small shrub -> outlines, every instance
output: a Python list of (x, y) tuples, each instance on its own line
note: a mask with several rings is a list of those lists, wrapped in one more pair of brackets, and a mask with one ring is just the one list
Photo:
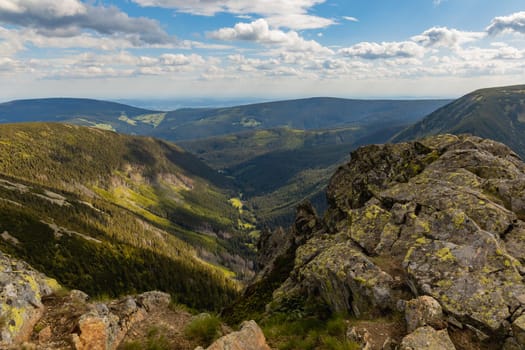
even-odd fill
[(186, 326), (185, 331), (185, 335), (191, 339), (193, 339), (203, 343), (207, 346), (215, 340), (219, 334), (219, 328), (221, 323), (219, 319), (215, 316), (211, 315), (203, 315), (200, 317), (196, 317)]
[(346, 340), (341, 340), (335, 337), (329, 336), (324, 336), (326, 337), (322, 337), (322, 347), (320, 348), (327, 350), (357, 350), (361, 349), (361, 346), (357, 343)]
[(347, 328), (347, 326), (343, 318), (339, 317), (335, 317), (337, 318), (332, 319), (327, 322), (326, 329), (327, 333), (332, 336), (337, 336), (344, 335)]
[(361, 348), (358, 344), (346, 340), (345, 335), (347, 324), (344, 315), (334, 316), (328, 320), (312, 317), (291, 320), (287, 314), (276, 314), (262, 322), (263, 330), (270, 345), (281, 350), (356, 350)]
[(134, 341), (125, 343), (122, 347), (123, 350), (166, 350), (170, 349), (169, 343), (165, 336), (161, 334), (160, 329), (156, 327), (153, 327), (148, 330), (147, 338), (144, 342)]
[(185, 312), (193, 314), (197, 313), (196, 312), (195, 310), (184, 304), (179, 303), (172, 300), (171, 300), (169, 306), (168, 304), (168, 308), (172, 311), (177, 312)]
[(122, 350), (141, 350), (145, 347), (139, 342), (137, 341), (133, 341), (131, 342), (127, 342), (122, 346)]

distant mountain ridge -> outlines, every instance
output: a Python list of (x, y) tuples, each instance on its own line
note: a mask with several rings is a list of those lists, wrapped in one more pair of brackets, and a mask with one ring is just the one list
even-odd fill
[(78, 98), (46, 98), (42, 99), (30, 99), (16, 100), (0, 104), (0, 120), (4, 122), (56, 121), (64, 121), (65, 119), (78, 118), (85, 116), (117, 118), (124, 113), (131, 117), (146, 114), (156, 113), (156, 111), (149, 110), (135, 107), (124, 104), (101, 100)]
[(407, 141), (433, 135), (446, 133), (459, 134), (466, 133), (502, 142), (506, 144), (523, 157), (525, 157), (525, 85), (511, 86), (481, 89), (468, 94), (437, 110), (392, 138), (393, 142)]
[(79, 125), (94, 126), (124, 133), (151, 136), (173, 141), (212, 137), (246, 131), (282, 127), (308, 130), (313, 129), (323, 129), (375, 122), (379, 123), (404, 124), (412, 123), (445, 104), (449, 100), (359, 100), (320, 97), (294, 100), (261, 103), (223, 108), (190, 108), (171, 111), (158, 111), (138, 108), (112, 102), (86, 99), (59, 98), (12, 101), (0, 104), (0, 122), (42, 121), (65, 122)]

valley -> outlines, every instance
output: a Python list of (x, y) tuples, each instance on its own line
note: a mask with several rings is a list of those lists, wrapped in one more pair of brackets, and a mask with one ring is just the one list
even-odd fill
[(151, 136), (175, 142), (227, 178), (256, 215), (260, 226), (290, 225), (296, 204), (306, 199), (312, 200), (321, 212), (326, 206), (324, 190), (333, 171), (346, 160), (351, 150), (365, 144), (385, 142), (401, 130), (449, 101), (445, 100), (355, 100), (328, 98), (313, 98), (307, 99), (271, 102), (224, 108), (184, 109), (167, 112), (145, 110), (110, 102), (80, 99), (57, 99), (23, 100), (0, 104), (0, 122), (41, 121), (62, 122), (95, 127), (127, 134)]

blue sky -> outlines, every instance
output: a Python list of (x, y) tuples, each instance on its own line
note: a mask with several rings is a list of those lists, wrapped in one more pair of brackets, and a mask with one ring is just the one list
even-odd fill
[(525, 5), (522, 0), (283, 0), (117, 0), (95, 1), (67, 0), (0, 0), (0, 99), (58, 96), (72, 96), (114, 99), (119, 98), (242, 98), (247, 97), (273, 99), (313, 96), (329, 96), (371, 98), (388, 98), (455, 97), (481, 87), (525, 83)]

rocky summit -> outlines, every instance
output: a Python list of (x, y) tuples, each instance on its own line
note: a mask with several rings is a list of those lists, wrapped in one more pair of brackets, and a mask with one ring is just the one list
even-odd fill
[[(329, 209), (321, 220), (307, 204), (301, 206), (296, 224), (280, 245), (295, 249), (277, 250), (279, 256), (270, 256), (275, 242), (267, 238), (260, 248), (267, 261), (290, 261), (289, 273), (275, 290), (266, 308), (266, 313), (298, 311), (302, 313), (349, 313), (358, 319), (379, 320), (386, 315), (399, 315), (406, 330), (395, 346), (405, 349), (457, 349), (496, 348), (516, 349), (525, 348), (525, 284), (523, 279), (525, 254), (525, 165), (517, 155), (503, 144), (467, 135), (439, 135), (408, 143), (365, 146), (353, 152), (349, 163), (339, 168), (332, 178), (327, 191)], [(271, 270), (265, 270), (259, 281), (274, 276)]]

